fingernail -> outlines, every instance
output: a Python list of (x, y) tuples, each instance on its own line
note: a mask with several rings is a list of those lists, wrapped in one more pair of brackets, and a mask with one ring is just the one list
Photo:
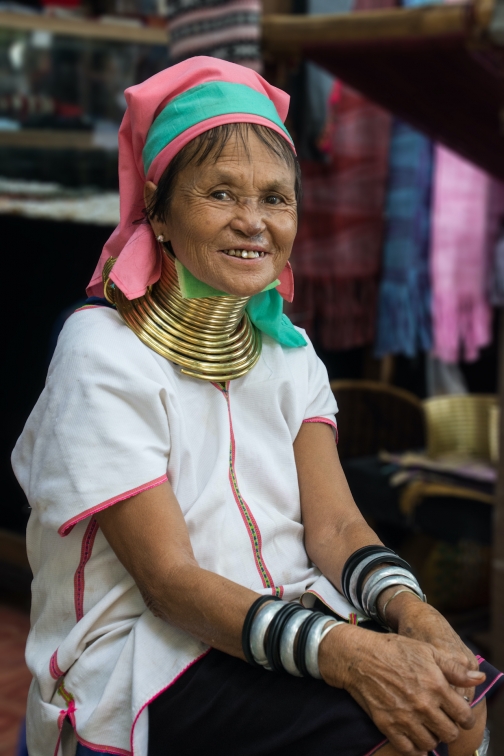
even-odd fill
[(468, 677), (473, 679), (477, 679), (484, 675), (484, 673), (479, 671), (468, 671), (467, 674)]

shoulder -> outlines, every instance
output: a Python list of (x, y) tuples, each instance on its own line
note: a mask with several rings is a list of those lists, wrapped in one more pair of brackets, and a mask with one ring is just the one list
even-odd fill
[(270, 337), (263, 334), (263, 350), (265, 358), (268, 362), (275, 363), (275, 367), (279, 370), (281, 365), (290, 373), (300, 378), (300, 372), (310, 373), (321, 368), (325, 370), (324, 365), (316, 353), (312, 343), (305, 330), (295, 326), (297, 332), (303, 336), (306, 342), (306, 346), (296, 347), (287, 347), (280, 344)]
[(91, 371), (116, 372), (141, 372), (146, 375), (160, 372), (162, 359), (142, 342), (125, 323), (115, 309), (99, 306), (81, 308), (71, 315), (66, 322), (60, 334), (54, 356), (49, 371), (49, 377), (55, 372), (67, 371), (87, 373)]

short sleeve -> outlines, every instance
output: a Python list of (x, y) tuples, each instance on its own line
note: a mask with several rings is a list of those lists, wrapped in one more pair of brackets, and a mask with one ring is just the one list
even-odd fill
[(308, 390), (307, 401), (303, 421), (304, 423), (317, 422), (325, 423), (333, 427), (337, 434), (336, 414), (338, 409), (336, 400), (330, 386), (327, 370), (324, 364), (316, 354), (311, 341), (307, 347), (308, 371)]
[(166, 375), (153, 355), (126, 326), (115, 311), (104, 307), (76, 313), (69, 318), (61, 334), (49, 371), (46, 385), (16, 445), (13, 455), (13, 468), (31, 506), (37, 513), (42, 524), (66, 535), (76, 523), (117, 502), (166, 481), (170, 449), (170, 436), (167, 406)]

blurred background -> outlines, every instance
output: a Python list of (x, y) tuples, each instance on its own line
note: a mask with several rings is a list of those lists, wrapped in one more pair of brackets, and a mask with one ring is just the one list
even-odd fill
[[(64, 320), (85, 300), (85, 289), (103, 245), (119, 220), (117, 132), (125, 109), (124, 89), (187, 57), (203, 53), (250, 66), (292, 95), (288, 124), (302, 165), (304, 190), (299, 231), (292, 257), (297, 294), (288, 314), (297, 325), (306, 328), (328, 370), (339, 406), (339, 451), (357, 504), (383, 540), (412, 563), (430, 602), (450, 619), (469, 645), (504, 670), (504, 480), (499, 466), (502, 426), (499, 409), (504, 392), (504, 76), (504, 7), (496, 0), (433, 4), (414, 0), (55, 0), (0, 1), (0, 244), (6, 269), (3, 297), (6, 315), (4, 335), (0, 532), (0, 756), (16, 754), (30, 676), (24, 664), (24, 646), (29, 627), (30, 573), (24, 538), (29, 509), (10, 467), (10, 452), (44, 384), (47, 368)], [(497, 694), (490, 705), (494, 756), (504, 752), (504, 704)]]

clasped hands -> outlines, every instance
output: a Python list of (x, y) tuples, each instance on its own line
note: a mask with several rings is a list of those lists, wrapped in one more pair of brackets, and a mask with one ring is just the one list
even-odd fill
[(381, 634), (350, 625), (339, 626), (328, 634), (321, 645), (319, 653), (320, 670), (326, 682), (335, 687), (346, 689), (368, 714), (398, 752), (407, 756), (423, 756), (440, 742), (452, 743), (460, 736), (460, 729), (471, 730), (476, 722), (475, 715), (466, 699), (473, 700), (475, 686), (484, 682), (485, 674), (478, 672), (478, 661), (442, 616), (432, 607), (421, 602), (410, 594), (401, 594), (391, 604), (386, 616), (395, 633)]

